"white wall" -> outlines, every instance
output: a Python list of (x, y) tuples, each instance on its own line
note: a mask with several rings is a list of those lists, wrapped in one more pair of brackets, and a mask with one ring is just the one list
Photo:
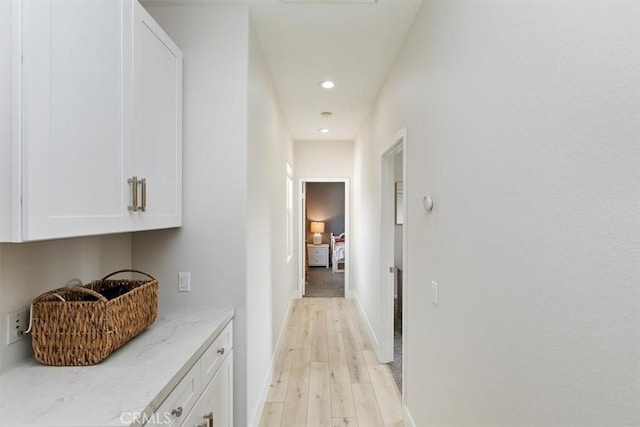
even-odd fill
[[(407, 126), (408, 156), (408, 245), (405, 296), (406, 404), (417, 426), (444, 425), (615, 426), (640, 424), (640, 261), (638, 178), (640, 126), (640, 2), (524, 2), (426, 1), (355, 145), (354, 211), (353, 285), (375, 329), (378, 316), (379, 213), (380, 154), (402, 127)], [(420, 203), (424, 194), (434, 196), (435, 210), (427, 216)], [(430, 280), (440, 284), (440, 306), (431, 305)]]
[(129, 234), (114, 235), (14, 244), (0, 244), (0, 371), (10, 368), (22, 359), (32, 357), (30, 337), (6, 347), (6, 314), (28, 307), (33, 299), (44, 292), (65, 286), (75, 278), (84, 283), (99, 279), (112, 272), (131, 266), (131, 239)]
[(353, 141), (295, 141), (294, 147), (295, 151), (295, 170), (296, 182), (298, 177), (311, 178), (351, 178), (353, 173)]
[[(236, 425), (246, 425), (247, 325), (246, 295), (247, 291), (247, 90), (249, 22), (247, 4), (218, 4), (205, 6), (149, 7), (149, 11), (180, 48), (184, 54), (183, 94), (183, 228), (135, 234), (132, 241), (133, 265), (154, 272), (160, 279), (160, 310), (176, 305), (236, 306), (236, 317), (234, 323), (234, 417)], [(191, 272), (192, 293), (177, 293), (177, 272)]]
[(296, 288), (296, 256), (288, 260), (287, 247), (287, 194), (286, 190), (287, 162), (293, 164), (293, 146), (260, 44), (251, 25), (249, 41), (248, 110), (247, 211), (247, 363), (247, 405), (249, 425), (258, 425), (262, 411), (262, 405), (271, 382), (270, 367), (277, 340), (282, 330), (291, 298)]

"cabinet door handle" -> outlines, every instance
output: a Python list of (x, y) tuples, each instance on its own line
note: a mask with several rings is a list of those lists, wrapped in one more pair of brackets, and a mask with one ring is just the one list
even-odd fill
[(128, 210), (131, 211), (135, 212), (139, 210), (138, 201), (138, 186), (139, 182), (137, 177), (133, 175), (133, 177), (128, 179), (127, 182), (133, 185), (131, 185), (132, 193), (132, 205), (128, 206)]
[(225, 351), (224, 347), (217, 350), (217, 352), (218, 354), (223, 355), (224, 355)]
[(208, 422), (208, 427), (214, 427), (214, 417), (213, 412), (209, 412), (209, 413), (203, 416), (205, 420), (209, 421)]
[(141, 211), (144, 212), (146, 211), (146, 195), (147, 193), (146, 188), (147, 190), (146, 182), (146, 178), (142, 178), (140, 181), (142, 190), (141, 191), (141, 196), (142, 200)]
[(171, 415), (176, 416), (174, 417), (179, 417), (181, 416), (183, 411), (183, 407), (181, 406), (179, 406), (171, 411)]

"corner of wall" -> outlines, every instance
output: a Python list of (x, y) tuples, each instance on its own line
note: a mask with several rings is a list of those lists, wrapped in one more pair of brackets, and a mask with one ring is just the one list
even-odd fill
[(349, 291), (348, 296), (349, 299), (353, 299), (358, 310), (363, 319), (370, 339), (373, 344), (377, 354), (379, 353), (379, 341), (377, 336), (368, 316), (363, 307), (358, 295), (357, 291)]
[(264, 377), (263, 384), (259, 393), (256, 406), (250, 411), (248, 418), (249, 421), (247, 425), (251, 427), (256, 427), (259, 425), (268, 394), (271, 384), (277, 361), (277, 357), (285, 334), (287, 325), (289, 321), (293, 305), (296, 299), (300, 299), (298, 290), (294, 290), (291, 294), (291, 296), (284, 321), (281, 328), (276, 344), (272, 353), (269, 368)]
[(403, 402), (403, 422), (405, 427), (417, 427), (417, 426), (410, 412), (408, 407)]

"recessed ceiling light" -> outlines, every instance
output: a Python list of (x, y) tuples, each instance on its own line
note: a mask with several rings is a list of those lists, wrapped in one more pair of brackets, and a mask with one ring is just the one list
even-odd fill
[(319, 131), (321, 133), (329, 133), (330, 130), (327, 128), (320, 128)]
[(326, 81), (322, 81), (319, 83), (322, 88), (327, 89), (331, 89), (335, 87), (335, 83), (334, 82), (329, 80), (324, 80)]

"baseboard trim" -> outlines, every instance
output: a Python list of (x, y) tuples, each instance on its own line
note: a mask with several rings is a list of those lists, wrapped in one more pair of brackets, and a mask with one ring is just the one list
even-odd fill
[(365, 325), (370, 338), (375, 348), (377, 349), (379, 345), (378, 339), (374, 331), (367, 315), (366, 314), (357, 294), (355, 291), (350, 291), (348, 299), (353, 299), (358, 310), (364, 320)]
[(416, 424), (406, 404), (403, 404), (403, 422), (405, 427), (416, 427)]
[(295, 300), (300, 298), (300, 291), (296, 288), (291, 295), (285, 318), (283, 323), (269, 364), (269, 368), (265, 377), (258, 399), (258, 404), (249, 418), (248, 426), (258, 427), (262, 414), (264, 406), (270, 387), (277, 359), (277, 354), (281, 344), (290, 316), (292, 307)]

